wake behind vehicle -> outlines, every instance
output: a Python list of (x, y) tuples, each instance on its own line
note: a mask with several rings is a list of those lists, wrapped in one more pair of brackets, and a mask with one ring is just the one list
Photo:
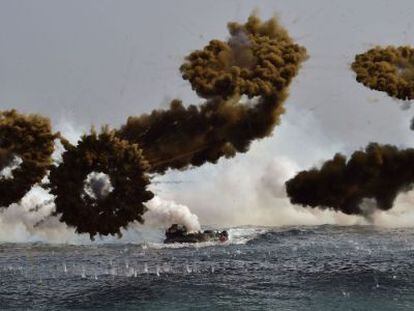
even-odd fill
[(167, 244), (172, 243), (188, 243), (211, 242), (224, 242), (228, 241), (228, 232), (224, 230), (225, 231), (220, 231), (206, 230), (202, 232), (201, 231), (195, 232), (188, 232), (187, 228), (183, 225), (174, 224), (169, 228), (165, 232), (166, 238), (163, 242)]

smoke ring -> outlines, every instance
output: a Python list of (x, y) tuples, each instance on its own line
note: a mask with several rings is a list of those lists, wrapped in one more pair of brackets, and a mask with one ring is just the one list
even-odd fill
[(407, 46), (394, 47), (393, 45), (386, 47), (376, 47), (364, 53), (355, 56), (355, 60), (351, 66), (352, 70), (356, 73), (356, 80), (372, 90), (382, 91), (395, 98), (403, 100), (409, 100), (414, 99), (414, 48)]
[[(76, 147), (72, 146), (66, 146), (67, 150), (62, 154), (63, 162), (57, 167), (52, 168), (50, 174), (50, 192), (55, 195), (56, 215), (60, 215), (60, 220), (70, 226), (75, 227), (77, 233), (88, 233), (92, 239), (96, 234), (103, 235), (121, 235), (120, 229), (125, 227), (132, 221), (144, 222), (142, 216), (147, 209), (142, 203), (151, 199), (154, 195), (146, 189), (149, 183), (149, 179), (146, 174), (148, 165), (137, 145), (115, 137), (114, 132), (106, 129), (99, 134), (93, 131), (90, 135), (83, 136)], [(106, 197), (97, 199), (84, 194), (84, 182), (90, 172), (101, 172), (109, 176), (113, 189)]]
[(17, 168), (13, 169), (13, 178), (0, 178), (0, 206), (6, 207), (15, 202), (19, 202), (27, 192), (31, 189), (34, 184), (39, 183), (46, 174), (49, 169), (52, 162), (51, 157), (54, 150), (54, 140), (57, 136), (52, 133), (49, 119), (43, 117), (38, 115), (24, 115), (18, 113), (14, 110), (0, 112), (0, 149), (2, 157), (2, 161), (0, 161), (0, 168), (1, 170), (10, 165), (10, 159), (17, 156), (22, 161)]

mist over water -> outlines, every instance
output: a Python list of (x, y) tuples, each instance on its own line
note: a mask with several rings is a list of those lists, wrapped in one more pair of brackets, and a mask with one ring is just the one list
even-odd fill
[[(116, 237), (106, 238), (98, 238), (96, 242), (89, 241), (89, 236), (76, 234), (74, 229), (59, 222), (57, 217), (50, 215), (54, 209), (52, 198), (45, 190), (38, 186), (34, 187), (24, 198), (20, 204), (14, 204), (0, 212), (0, 242), (26, 242), (39, 241), (55, 243), (89, 244), (111, 242), (125, 242), (142, 243), (162, 240), (162, 231), (174, 223), (183, 223), (191, 230), (197, 231), (204, 225), (214, 225), (222, 227), (231, 227), (243, 225), (270, 226), (314, 225), (330, 224), (345, 225), (365, 224), (383, 227), (412, 227), (414, 223), (414, 211), (412, 207), (414, 200), (414, 191), (402, 194), (397, 197), (393, 209), (386, 211), (377, 211), (370, 213), (367, 217), (359, 216), (351, 216), (328, 210), (310, 209), (292, 205), (286, 195), (284, 182), (311, 162), (329, 157), (337, 150), (337, 146), (327, 146), (324, 150), (312, 149), (304, 144), (302, 148), (307, 152), (307, 158), (296, 164), (289, 156), (289, 152), (297, 152), (288, 149), (289, 142), (297, 136), (289, 119), (283, 123), (276, 144), (271, 138), (254, 144), (249, 154), (237, 156), (234, 160), (221, 160), (218, 165), (184, 172), (168, 171), (165, 176), (155, 178), (155, 182), (151, 187), (156, 196), (153, 200), (147, 203), (148, 210), (144, 217), (146, 221), (145, 225), (131, 224), (127, 230), (122, 230), (123, 236), (119, 241)], [(62, 133), (74, 143), (82, 133), (73, 122), (65, 121), (60, 124)], [(302, 125), (301, 132), (316, 124), (310, 115)], [(272, 153), (264, 152), (267, 148), (272, 148), (275, 143), (279, 150)], [(54, 160), (59, 161), (60, 155), (58, 151), (54, 153)], [(324, 143), (324, 136), (320, 134), (320, 143)], [(364, 205), (375, 204), (367, 202)]]

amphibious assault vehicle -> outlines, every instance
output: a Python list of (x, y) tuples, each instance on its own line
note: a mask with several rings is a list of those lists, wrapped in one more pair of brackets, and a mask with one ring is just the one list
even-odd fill
[(183, 225), (174, 224), (169, 228), (167, 229), (165, 235), (167, 236), (163, 243), (189, 243), (208, 242), (212, 241), (213, 242), (224, 242), (228, 241), (229, 236), (227, 231), (220, 231), (206, 230), (202, 232), (201, 231), (195, 232), (188, 232), (187, 228)]

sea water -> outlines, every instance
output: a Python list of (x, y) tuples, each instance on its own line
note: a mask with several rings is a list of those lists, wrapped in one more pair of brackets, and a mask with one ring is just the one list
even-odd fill
[(370, 226), (345, 227), (333, 226), (264, 228), (247, 227), (230, 229), (230, 241), (225, 243), (206, 243), (190, 245), (173, 244), (163, 245), (161, 230), (159, 243), (141, 241), (136, 243), (113, 242), (109, 244), (71, 245), (48, 244), (40, 243), (0, 244), (0, 310), (336, 310), (414, 310), (414, 229), (383, 229)]

